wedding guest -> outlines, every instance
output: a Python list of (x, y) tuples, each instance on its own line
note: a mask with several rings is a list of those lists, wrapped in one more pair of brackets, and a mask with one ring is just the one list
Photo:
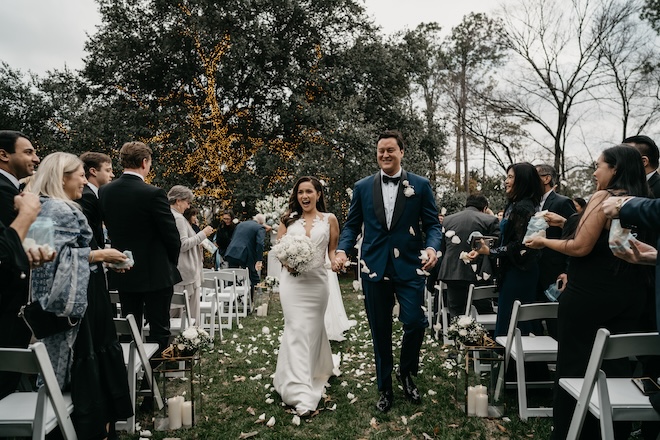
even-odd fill
[(587, 204), (586, 200), (584, 198), (580, 197), (575, 197), (572, 199), (577, 213), (579, 214), (582, 213)]
[[(122, 315), (133, 314), (140, 329), (145, 315), (151, 327), (147, 340), (157, 342), (161, 351), (168, 347), (170, 334), (170, 306), (174, 285), (182, 281), (177, 265), (181, 243), (179, 234), (164, 190), (144, 182), (152, 167), (152, 150), (145, 143), (134, 141), (125, 143), (120, 150), (120, 161), (125, 171), (121, 176), (101, 188), (99, 192), (103, 217), (112, 245), (119, 249), (132, 251), (135, 263), (132, 269), (124, 273), (109, 272), (109, 277), (118, 291), (122, 307)], [(145, 404), (147, 410), (150, 404)]]
[(126, 261), (126, 256), (115, 249), (91, 249), (92, 231), (79, 205), (72, 201), (81, 198), (86, 179), (82, 161), (72, 154), (59, 152), (48, 155), (42, 162), (32, 185), (32, 192), (41, 196), (42, 209), (38, 216), (51, 219), (54, 223), (54, 244), (58, 255), (56, 260), (33, 269), (31, 278), (32, 300), (37, 301), (45, 311), (69, 317), (70, 329), (43, 338), (59, 385), (64, 390), (70, 389), (74, 408), (72, 419), (79, 439), (105, 439), (115, 421), (128, 418), (134, 413), (128, 385), (128, 380), (121, 347), (117, 340), (109, 297), (105, 289), (102, 262), (119, 263)]
[(194, 232), (197, 233), (201, 231), (199, 223), (199, 217), (198, 219), (199, 210), (194, 207), (190, 207), (184, 211), (183, 215), (184, 217), (192, 227)]
[(225, 257), (226, 251), (231, 241), (236, 225), (233, 213), (231, 210), (225, 210), (222, 214), (220, 223), (215, 236), (215, 242), (218, 247), (215, 257), (216, 266), (216, 270), (222, 266)]
[[(471, 194), (467, 197), (464, 210), (450, 215), (445, 218), (445, 238), (441, 246), (442, 257), (438, 278), (447, 285), (447, 304), (451, 318), (465, 314), (468, 291), (470, 284), (484, 284), (477, 279), (477, 273), (470, 265), (466, 265), (460, 258), (461, 253), (471, 251), (469, 236), (476, 231), (485, 236), (499, 236), (499, 222), (495, 216), (484, 213), (489, 204), (487, 198), (481, 194)], [(480, 266), (479, 275), (482, 280), (484, 270), (483, 263), (488, 263), (486, 258)], [(495, 278), (489, 264), (485, 271)], [(458, 237), (460, 240), (451, 241), (454, 236)]]
[(198, 323), (200, 322), (200, 302), (201, 290), (202, 256), (201, 242), (213, 233), (213, 228), (209, 225), (196, 234), (191, 225), (186, 219), (183, 214), (189, 207), (193, 199), (193, 193), (189, 188), (179, 185), (174, 185), (168, 193), (167, 198), (179, 232), (181, 244), (177, 267), (183, 280), (176, 285), (186, 290), (189, 300), (191, 317)]
[[(646, 197), (649, 193), (639, 152), (626, 144), (605, 149), (597, 160), (594, 175), (597, 187), (580, 219), (573, 238), (567, 239), (550, 239), (538, 236), (526, 242), (527, 246), (534, 249), (549, 248), (563, 253), (571, 257), (567, 275), (568, 283), (560, 298), (558, 317), (558, 355), (556, 369), (556, 378), (584, 377), (597, 330), (606, 327), (612, 334), (636, 331), (644, 305), (645, 285), (648, 281), (647, 269), (618, 259), (613, 255), (608, 243), (610, 223), (602, 209), (603, 202), (612, 195), (630, 195)], [(553, 440), (566, 438), (576, 401), (555, 384), (553, 422), (554, 420)], [(631, 373), (628, 359), (606, 363), (602, 366), (608, 376), (626, 376)], [(595, 419), (587, 417), (581, 436), (586, 439), (598, 438), (598, 425)], [(630, 423), (615, 422), (616, 438), (628, 438)]]
[[(10, 225), (18, 217), (15, 208), (15, 197), (20, 194), (19, 180), (33, 175), (36, 166), (40, 161), (35, 149), (29, 139), (21, 132), (9, 130), (0, 130), (0, 222), (5, 225)], [(20, 307), (25, 304), (29, 291), (27, 278), (21, 275), (22, 271), (17, 271), (6, 265), (0, 265), (0, 332), (0, 347), (21, 348), (27, 348), (31, 337), (31, 332), (22, 319), (18, 315)], [(0, 396), (4, 396), (14, 391), (20, 379), (20, 374), (11, 372), (0, 372)]]
[(112, 166), (112, 160), (108, 155), (97, 152), (86, 152), (79, 156), (84, 165), (86, 179), (87, 183), (83, 191), (82, 197), (77, 201), (81, 206), (86, 217), (93, 232), (95, 241), (98, 248), (103, 248), (105, 245), (102, 216), (100, 206), (98, 194), (100, 188), (111, 181), (114, 177)]
[(654, 198), (660, 198), (660, 175), (657, 170), (660, 164), (660, 152), (657, 145), (650, 137), (643, 135), (635, 135), (627, 138), (623, 140), (623, 144), (631, 145), (639, 151), (642, 157), (642, 161), (648, 184), (650, 188), (650, 196)]
[(326, 254), (333, 260), (339, 234), (339, 227), (335, 215), (326, 212), (322, 186), (317, 178), (306, 176), (297, 180), (289, 199), (288, 211), (282, 216), (277, 239), (287, 236), (309, 236), (314, 247), (310, 267), (304, 272), (293, 274), (284, 261), (280, 277), (280, 295), (284, 319), (284, 329), (279, 350), (273, 384), (284, 403), (294, 408), (299, 416), (308, 416), (316, 410), (324, 392), (325, 385), (330, 376), (339, 375), (334, 370), (331, 348), (325, 328), (324, 317), (329, 295), (328, 272), (325, 266)]
[[(514, 301), (519, 300), (524, 304), (534, 302), (536, 297), (536, 288), (539, 276), (539, 251), (526, 248), (522, 243), (529, 221), (536, 211), (540, 203), (543, 192), (542, 184), (536, 168), (531, 164), (524, 162), (510, 165), (507, 170), (507, 176), (505, 180), (505, 191), (508, 202), (500, 226), (500, 245), (492, 249), (485, 245), (469, 253), (470, 259), (474, 260), (480, 255), (490, 255), (498, 258), (500, 270), (498, 281), (499, 290), (498, 307), (495, 335), (498, 336), (507, 334)], [(531, 325), (520, 327), (524, 334), (528, 334), (531, 330)]]
[(254, 290), (260, 279), (259, 273), (262, 267), (265, 233), (266, 232), (264, 226), (265, 218), (263, 214), (256, 214), (252, 220), (247, 220), (238, 224), (235, 229), (230, 242), (226, 250), (225, 256), (230, 268), (247, 268), (249, 273), (251, 291), (250, 289), (251, 300), (254, 300)]

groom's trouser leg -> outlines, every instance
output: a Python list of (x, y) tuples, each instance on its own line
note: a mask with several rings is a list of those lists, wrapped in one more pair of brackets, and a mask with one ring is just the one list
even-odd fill
[(400, 359), (400, 372), (403, 377), (409, 374), (417, 375), (419, 367), (419, 354), (428, 323), (427, 317), (422, 308), (424, 301), (424, 292), (425, 280), (422, 276), (412, 280), (395, 282), (394, 287), (400, 308), (399, 319), (403, 325), (404, 334), (402, 343)]
[(365, 295), (365, 307), (371, 330), (375, 357), (378, 391), (392, 390), (392, 379), (391, 375), (393, 367), (392, 340), (392, 311), (394, 303), (394, 292), (393, 285), (390, 281), (371, 282), (363, 279), (363, 288)]

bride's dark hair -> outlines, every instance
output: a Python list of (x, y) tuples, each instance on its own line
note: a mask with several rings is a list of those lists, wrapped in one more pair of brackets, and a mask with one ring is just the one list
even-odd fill
[[(283, 224), (287, 227), (297, 219), (302, 213), (302, 207), (298, 201), (297, 194), (300, 184), (306, 182), (310, 182), (319, 194), (319, 197), (316, 204), (316, 209), (320, 212), (327, 212), (323, 191), (323, 188), (320, 182), (316, 177), (310, 176), (303, 176), (298, 179), (292, 191), (290, 196), (287, 210), (280, 219)], [(297, 213), (294, 215), (291, 213)]]

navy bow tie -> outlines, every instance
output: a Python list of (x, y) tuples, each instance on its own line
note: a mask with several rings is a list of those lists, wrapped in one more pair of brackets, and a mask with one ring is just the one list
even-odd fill
[(382, 182), (386, 184), (391, 182), (392, 184), (396, 185), (399, 183), (400, 179), (400, 177), (391, 177), (386, 175), (382, 175)]

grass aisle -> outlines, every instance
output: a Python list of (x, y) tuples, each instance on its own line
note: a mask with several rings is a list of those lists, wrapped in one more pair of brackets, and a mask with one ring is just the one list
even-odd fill
[[(283, 319), (278, 295), (272, 296), (267, 317), (250, 316), (241, 320), (242, 328), (224, 332), (225, 339), (203, 357), (201, 385), (203, 396), (203, 410), (195, 428), (166, 432), (155, 432), (149, 418), (139, 417), (142, 428), (151, 430), (155, 439), (173, 438), (190, 439), (421, 439), (504, 439), (549, 438), (550, 422), (547, 418), (521, 423), (516, 416), (515, 395), (506, 395), (509, 421), (467, 418), (455, 402), (455, 379), (449, 378), (442, 366), (445, 354), (440, 345), (428, 335), (422, 348), (421, 371), (416, 381), (424, 402), (416, 406), (405, 401), (401, 390), (395, 386), (395, 400), (393, 409), (387, 414), (379, 414), (374, 405), (378, 397), (370, 333), (362, 301), (352, 289), (350, 281), (342, 281), (343, 301), (349, 317), (358, 321), (358, 325), (346, 333), (347, 341), (331, 343), (334, 354), (341, 353), (341, 376), (330, 378), (327, 396), (319, 405), (320, 411), (309, 419), (302, 419), (299, 426), (292, 423), (294, 417), (282, 404), (279, 395), (273, 391), (271, 376), (275, 370), (279, 338), (283, 330)], [(400, 323), (395, 322), (395, 340), (400, 341), (402, 332)], [(138, 439), (137, 435), (123, 435), (121, 439)], [(275, 422), (271, 428), (266, 425), (272, 416)]]

